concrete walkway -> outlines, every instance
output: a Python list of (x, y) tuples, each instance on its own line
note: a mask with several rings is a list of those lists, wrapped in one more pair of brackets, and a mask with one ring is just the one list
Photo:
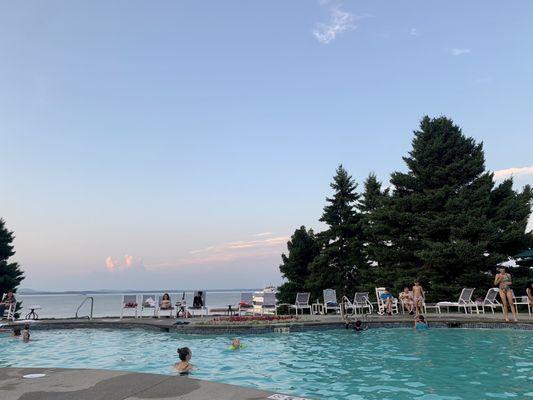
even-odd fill
[[(0, 400), (140, 400), (144, 399), (159, 400), (179, 399), (184, 400), (247, 400), (280, 399), (284, 397), (263, 391), (230, 385), (199, 380), (187, 377), (161, 375), (98, 370), (85, 370), (46, 368), (0, 368)], [(29, 374), (45, 374), (45, 376), (31, 379), (22, 377)]]

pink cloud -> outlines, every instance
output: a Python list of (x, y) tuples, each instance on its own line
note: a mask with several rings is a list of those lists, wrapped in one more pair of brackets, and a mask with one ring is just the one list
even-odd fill
[(206, 248), (197, 250), (190, 251), (188, 256), (172, 262), (160, 263), (154, 267), (179, 267), (197, 265), (224, 264), (240, 259), (253, 259), (276, 256), (280, 255), (289, 239), (288, 235), (258, 240), (239, 241), (210, 246)]
[(109, 255), (104, 261), (105, 267), (109, 272), (115, 272), (129, 270), (133, 269), (138, 270), (144, 270), (144, 264), (142, 259), (126, 254), (123, 262), (121, 262)]

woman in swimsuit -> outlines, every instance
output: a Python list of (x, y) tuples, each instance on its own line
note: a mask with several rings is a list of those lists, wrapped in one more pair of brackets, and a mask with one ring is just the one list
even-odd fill
[(191, 364), (189, 362), (192, 357), (192, 352), (187, 346), (182, 348), (178, 348), (177, 352), (180, 359), (180, 361), (174, 365), (174, 369), (178, 372), (180, 376), (187, 375), (194, 369), (194, 366)]
[(498, 285), (500, 297), (502, 301), (502, 305), (504, 317), (505, 321), (509, 322), (508, 315), (508, 305), (511, 310), (515, 322), (517, 321), (517, 317), (516, 310), (514, 304), (513, 294), (511, 286), (512, 282), (511, 276), (503, 267), (499, 269), (499, 273), (495, 276), (494, 285)]
[(530, 307), (533, 307), (533, 283), (531, 280), (527, 285), (526, 292)]

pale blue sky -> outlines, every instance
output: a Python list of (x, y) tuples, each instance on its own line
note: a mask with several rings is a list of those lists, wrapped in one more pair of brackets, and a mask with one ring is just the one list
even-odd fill
[(518, 185), (533, 182), (533, 41), (533, 2), (459, 1), (177, 1), (66, 1), (0, 3), (0, 164), (1, 178), (0, 214), (16, 233), (17, 258), (28, 274), (23, 286), (37, 289), (250, 287), (279, 282), (279, 255), (289, 234), (301, 224), (316, 228), (334, 169), (342, 162), (359, 182), (372, 170), (385, 182), (391, 171), (404, 168), (401, 157), (408, 152), (413, 131), (424, 114), (451, 116), (468, 134), (485, 143), (488, 169), (527, 168), (516, 173)]

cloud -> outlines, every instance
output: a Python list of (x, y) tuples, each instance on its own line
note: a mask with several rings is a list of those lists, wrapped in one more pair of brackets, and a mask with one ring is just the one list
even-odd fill
[(253, 259), (276, 256), (280, 255), (289, 239), (288, 235), (268, 238), (252, 240), (243, 240), (214, 245), (201, 249), (190, 251), (188, 256), (173, 262), (166, 262), (153, 266), (156, 267), (179, 267), (195, 265), (202, 265), (223, 264), (242, 259)]
[(318, 23), (313, 31), (313, 35), (321, 44), (328, 44), (334, 40), (339, 35), (345, 32), (345, 31), (355, 29), (354, 21), (355, 19), (354, 15), (349, 12), (343, 11), (337, 6), (330, 8), (330, 20), (326, 23)]
[(105, 264), (106, 269), (111, 272), (113, 272), (117, 266), (117, 262), (110, 256), (106, 258), (104, 262)]
[(411, 28), (410, 33), (411, 36), (419, 36), (419, 33), (417, 29), (415, 28)]
[(454, 56), (460, 56), (462, 55), (471, 53), (471, 49), (465, 48), (452, 48), (450, 51), (450, 53)]
[(255, 234), (252, 236), (259, 237), (269, 236), (273, 235), (273, 232), (262, 232), (260, 233)]
[(533, 166), (528, 166), (530, 167), (512, 167), (500, 170), (494, 171), (494, 178), (497, 180), (502, 180), (508, 178), (512, 176), (522, 176), (533, 175)]
[(128, 270), (144, 270), (144, 264), (142, 259), (126, 254), (124, 258), (123, 262), (121, 262), (109, 255), (104, 261), (105, 267), (109, 272), (118, 272)]

